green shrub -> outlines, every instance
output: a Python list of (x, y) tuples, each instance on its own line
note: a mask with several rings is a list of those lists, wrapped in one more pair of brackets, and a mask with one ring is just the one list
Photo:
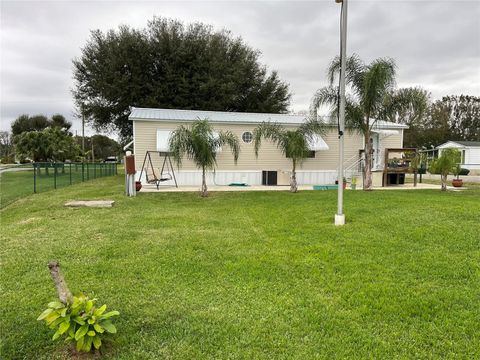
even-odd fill
[(89, 352), (92, 348), (99, 349), (102, 343), (102, 337), (107, 333), (116, 333), (116, 328), (109, 318), (119, 315), (119, 311), (112, 311), (105, 313), (106, 305), (97, 308), (95, 305), (96, 299), (92, 299), (82, 294), (77, 297), (74, 295), (72, 304), (64, 304), (58, 301), (50, 302), (47, 308), (36, 320), (44, 320), (50, 329), (57, 329), (52, 338), (54, 341), (62, 336), (65, 337), (65, 341), (76, 341), (76, 347), (77, 351)]

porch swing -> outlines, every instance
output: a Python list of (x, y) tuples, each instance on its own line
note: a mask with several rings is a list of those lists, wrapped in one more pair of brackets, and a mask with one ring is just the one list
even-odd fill
[[(157, 186), (156, 187), (158, 191), (161, 183), (173, 180), (177, 189), (178, 187), (177, 180), (176, 180), (174, 168), (172, 164), (170, 156), (168, 152), (152, 151), (146, 151), (145, 157), (142, 166), (139, 179), (141, 179), (144, 171), (145, 171), (145, 178), (147, 183)], [(156, 170), (152, 163), (151, 153), (157, 153), (161, 159), (163, 156), (163, 161), (162, 166), (159, 174)]]

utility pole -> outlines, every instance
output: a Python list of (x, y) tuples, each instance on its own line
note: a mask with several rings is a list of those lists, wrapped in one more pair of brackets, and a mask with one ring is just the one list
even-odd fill
[(82, 147), (83, 157), (85, 153), (85, 121), (83, 113), (82, 116)]
[(345, 224), (345, 216), (343, 212), (343, 196), (344, 158), (344, 142), (345, 120), (345, 83), (346, 61), (346, 50), (347, 28), (347, 14), (348, 0), (334, 0), (338, 3), (341, 3), (341, 16), (340, 25), (341, 31), (340, 35), (341, 39), (341, 45), (340, 58), (341, 64), (339, 94), (340, 99), (339, 110), (339, 154), (338, 177), (338, 203), (337, 212), (335, 215), (335, 226), (341, 226)]

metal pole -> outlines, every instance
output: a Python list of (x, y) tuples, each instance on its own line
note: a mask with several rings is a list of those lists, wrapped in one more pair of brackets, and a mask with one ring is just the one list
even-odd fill
[(82, 152), (84, 157), (85, 151), (85, 134), (84, 130), (85, 130), (84, 126), (85, 120), (84, 121), (84, 116), (82, 113)]
[(348, 0), (342, 0), (341, 23), (341, 58), (340, 87), (339, 126), (339, 155), (338, 178), (338, 202), (337, 213), (335, 216), (335, 225), (340, 226), (345, 224), (345, 216), (343, 213), (343, 196), (344, 158), (344, 141), (345, 119), (345, 83), (346, 61), (347, 18)]

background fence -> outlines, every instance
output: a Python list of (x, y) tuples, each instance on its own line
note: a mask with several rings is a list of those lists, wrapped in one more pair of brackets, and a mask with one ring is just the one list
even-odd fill
[(6, 167), (0, 170), (0, 208), (1, 208), (22, 197), (35, 193), (52, 190), (68, 186), (73, 184), (91, 180), (102, 177), (116, 175), (117, 173), (117, 164), (113, 163), (31, 163)]

